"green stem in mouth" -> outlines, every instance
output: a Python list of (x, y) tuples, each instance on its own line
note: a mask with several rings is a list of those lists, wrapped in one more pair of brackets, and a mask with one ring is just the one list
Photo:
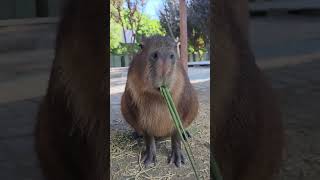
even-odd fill
[(189, 160), (190, 160), (193, 170), (197, 179), (197, 180), (200, 179), (199, 177), (194, 159), (194, 157), (191, 150), (190, 145), (187, 141), (183, 138), (182, 133), (186, 134), (184, 129), (180, 118), (178, 113), (176, 109), (171, 95), (167, 86), (161, 86), (160, 89), (162, 96), (164, 97), (171, 115), (173, 121), (176, 128), (177, 129), (184, 146), (186, 152)]
[[(182, 133), (186, 134), (186, 133), (183, 127), (181, 120), (177, 111), (173, 100), (168, 87), (166, 86), (161, 86), (160, 88), (161, 94), (164, 98), (168, 106), (172, 119), (182, 141), (187, 154), (188, 158), (190, 161), (197, 180), (200, 179), (199, 177), (194, 159), (194, 157), (191, 150), (190, 145), (187, 141), (183, 138)], [(214, 154), (213, 153), (211, 154), (210, 163), (211, 169), (215, 180), (221, 180), (223, 179), (221, 175), (220, 170), (214, 158)], [(212, 152), (214, 151), (212, 150), (211, 150)]]

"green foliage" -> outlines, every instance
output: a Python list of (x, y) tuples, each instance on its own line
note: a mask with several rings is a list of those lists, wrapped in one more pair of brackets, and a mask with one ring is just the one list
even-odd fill
[(164, 1), (164, 7), (162, 11), (160, 11), (160, 17), (159, 15), (160, 22), (162, 26), (168, 34), (174, 38), (176, 38), (180, 36), (180, 32), (179, 19), (180, 19), (179, 12), (179, 1), (177, 0), (170, 0), (168, 1)]
[(139, 29), (138, 29), (136, 33), (137, 37), (137, 41), (140, 42), (142, 36), (162, 35), (165, 35), (165, 31), (161, 26), (159, 21), (157, 20), (151, 19), (148, 17), (144, 15), (143, 14), (141, 21), (141, 25)]
[[(209, 0), (189, 0), (187, 6), (187, 16), (188, 48), (188, 52), (192, 54), (197, 53), (201, 57), (207, 50), (209, 42), (208, 22), (209, 4)], [(172, 34), (175, 38), (180, 36), (179, 20), (179, 9), (178, 0), (171, 0), (169, 1), (165, 1), (163, 10), (160, 14), (160, 20), (161, 24), (165, 29), (168, 34)]]
[(110, 21), (110, 49), (115, 49), (120, 45), (121, 39), (121, 26), (112, 19)]
[[(139, 46), (138, 45), (140, 41), (142, 36), (161, 35), (165, 35), (165, 30), (161, 26), (159, 21), (151, 19), (147, 16), (138, 11), (133, 12), (126, 8), (122, 6), (121, 8), (120, 15), (116, 8), (111, 6), (111, 10), (110, 14), (111, 16), (110, 37), (110, 53), (120, 55), (129, 54), (138, 50)], [(131, 30), (134, 32), (135, 44), (127, 44), (122, 41), (123, 34), (123, 30)], [(132, 42), (132, 40), (127, 40), (128, 42)]]

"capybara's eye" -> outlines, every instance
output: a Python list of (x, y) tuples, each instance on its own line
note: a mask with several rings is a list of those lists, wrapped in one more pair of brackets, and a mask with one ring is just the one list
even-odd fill
[(174, 58), (174, 54), (171, 54), (170, 57), (172, 60)]

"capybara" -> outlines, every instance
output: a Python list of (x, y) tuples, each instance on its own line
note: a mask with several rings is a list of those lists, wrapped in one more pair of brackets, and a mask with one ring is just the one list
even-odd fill
[(214, 147), (213, 155), (216, 159), (221, 171), (224, 180), (269, 180), (274, 179), (280, 168), (283, 157), (284, 143), (285, 139), (281, 114), (275, 93), (274, 93), (270, 83), (256, 64), (254, 55), (250, 47), (249, 38), (249, 17), (248, 0), (215, 0), (211, 5), (211, 25), (212, 39), (214, 46), (211, 51), (213, 63), (213, 76), (212, 119), (212, 143)]
[(106, 1), (102, 0), (69, 0), (66, 5), (64, 11), (58, 30), (56, 42), (55, 55), (49, 80), (47, 91), (40, 105), (35, 130), (35, 148), (39, 161), (39, 165), (45, 178), (49, 180), (104, 180), (108, 179), (109, 173), (107, 166), (109, 161), (105, 146), (108, 141), (107, 120), (108, 93), (107, 84), (107, 57), (108, 59), (106, 43), (107, 34), (106, 17)]
[(172, 151), (169, 157), (169, 163), (173, 163), (179, 168), (185, 161), (184, 156), (181, 151), (181, 139), (173, 123), (166, 103), (160, 92), (160, 86), (165, 85), (169, 87), (174, 102), (184, 127), (188, 127), (196, 117), (198, 112), (198, 101), (196, 92), (191, 84), (186, 71), (185, 71), (177, 53), (177, 43), (169, 37), (165, 36), (151, 36), (142, 40), (142, 49), (134, 57), (129, 67), (128, 71), (126, 87), (121, 100), (121, 110), (125, 120), (132, 126), (137, 133), (143, 135), (146, 146), (146, 151), (144, 154), (143, 159), (145, 166), (148, 166), (156, 161), (156, 154), (155, 137), (167, 137), (171, 136)]

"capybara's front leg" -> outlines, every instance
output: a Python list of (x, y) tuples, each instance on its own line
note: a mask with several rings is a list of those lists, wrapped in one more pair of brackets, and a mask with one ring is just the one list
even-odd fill
[(172, 150), (170, 155), (169, 158), (168, 163), (176, 163), (174, 164), (178, 167), (180, 167), (182, 163), (183, 164), (185, 163), (185, 159), (181, 149), (181, 138), (179, 136), (178, 132), (175, 132), (171, 137)]
[(155, 140), (154, 136), (150, 135), (147, 133), (145, 133), (144, 136), (144, 140), (146, 145), (146, 149), (144, 154), (143, 159), (145, 167), (149, 167), (153, 162), (155, 166), (156, 160), (156, 149)]

